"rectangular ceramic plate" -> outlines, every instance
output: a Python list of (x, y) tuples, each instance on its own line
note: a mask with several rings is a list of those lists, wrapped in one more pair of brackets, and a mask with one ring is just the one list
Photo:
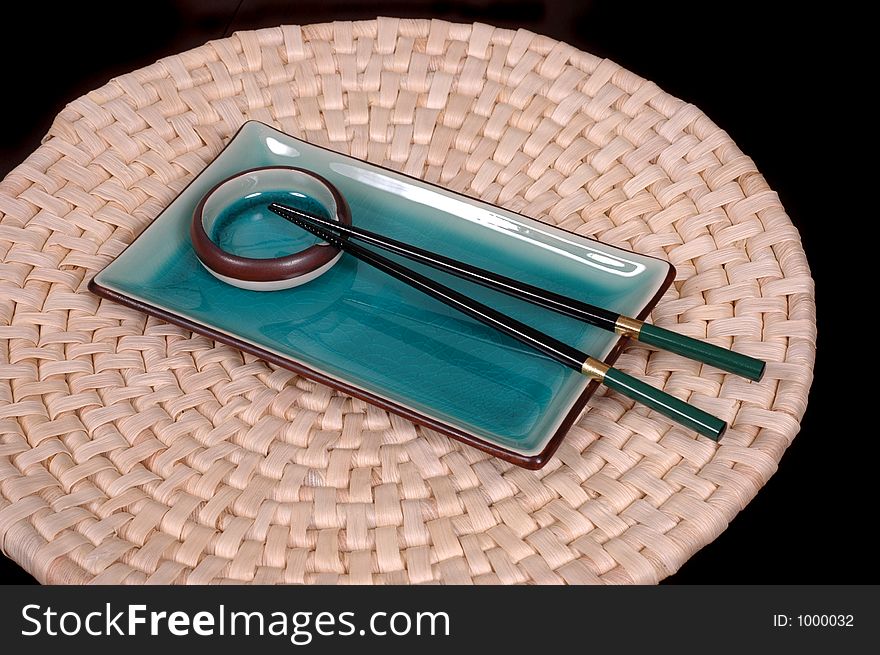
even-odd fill
[[(411, 177), (304, 142), (257, 122), (247, 122), (219, 155), (118, 258), (96, 276), (89, 287), (99, 295), (139, 309), (254, 354), (373, 403), (522, 466), (538, 469), (550, 457), (595, 388), (585, 377), (348, 256), (321, 277), (298, 288), (271, 292), (246, 291), (220, 282), (203, 269), (190, 246), (189, 230), (193, 209), (202, 195), (224, 178), (247, 168), (276, 165), (298, 166), (315, 171), (335, 184), (349, 201), (354, 224), (631, 316), (644, 317), (671, 282), (673, 269), (667, 262), (609, 246)], [(421, 271), (601, 359), (611, 362), (622, 344), (615, 334), (420, 266)]]

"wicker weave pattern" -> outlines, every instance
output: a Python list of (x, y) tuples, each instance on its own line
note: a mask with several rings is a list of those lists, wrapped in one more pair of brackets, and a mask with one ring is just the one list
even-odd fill
[[(815, 341), (813, 285), (798, 233), (751, 160), (701, 112), (615, 64), (529, 32), (433, 21), (383, 19), (243, 32), (125, 75), (73, 102), (58, 116), (44, 144), (0, 184), (0, 546), (41, 581), (60, 583), (348, 582), (353, 583), (653, 583), (672, 573), (695, 551), (716, 537), (764, 484), (799, 428), (811, 379)], [(652, 316), (656, 323), (769, 360), (765, 381), (752, 384), (676, 356), (632, 346), (619, 361), (622, 368), (720, 415), (733, 426), (719, 447), (612, 393), (600, 391), (550, 463), (540, 472), (522, 470), (239, 352), (88, 294), (86, 282), (129, 243), (215, 154), (246, 119), (257, 119), (314, 142), (403, 171), (602, 240), (668, 259), (678, 268), (678, 279)]]

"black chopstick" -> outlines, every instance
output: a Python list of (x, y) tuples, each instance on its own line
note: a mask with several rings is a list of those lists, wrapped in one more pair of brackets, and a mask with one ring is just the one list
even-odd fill
[(328, 243), (341, 249), (370, 265), (483, 323), (490, 326), (539, 351), (552, 359), (589, 377), (653, 409), (711, 439), (718, 440), (727, 427), (725, 422), (710, 414), (591, 357), (578, 349), (500, 312), (442, 284), (353, 242), (314, 223), (313, 216), (273, 202), (269, 207), (271, 211), (309, 231)]
[(274, 203), (268, 208), (285, 218), (283, 211), (322, 227), (376, 246), (420, 263), (583, 321), (595, 326), (719, 368), (756, 381), (763, 376), (765, 365), (763, 361), (696, 339), (575, 299), (510, 278), (361, 228), (343, 225), (328, 219), (284, 205)]

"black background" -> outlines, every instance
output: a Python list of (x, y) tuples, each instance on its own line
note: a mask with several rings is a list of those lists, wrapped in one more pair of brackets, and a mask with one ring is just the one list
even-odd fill
[[(859, 101), (844, 88), (832, 43), (835, 27), (827, 14), (797, 9), (790, 13), (757, 1), (658, 3), (470, 0), (461, 2), (406, 1), (274, 2), (268, 0), (159, 1), (104, 4), (98, 3), (23, 3), (17, 11), (26, 15), (5, 31), (23, 30), (28, 36), (0, 41), (3, 83), (0, 175), (4, 175), (33, 150), (63, 104), (121, 74), (234, 31), (282, 24), (370, 18), (380, 15), (439, 18), (530, 29), (613, 60), (701, 108), (753, 158), (801, 232), (816, 283), (819, 308), (819, 352), (809, 408), (800, 434), (783, 458), (778, 473), (720, 537), (687, 562), (668, 583), (877, 583), (877, 568), (866, 556), (869, 539), (861, 533), (877, 521), (869, 506), (871, 494), (856, 463), (868, 460), (876, 431), (854, 415), (859, 384), (842, 374), (844, 362), (869, 370), (874, 355), (856, 358), (849, 353), (853, 342), (847, 319), (855, 313), (848, 293), (867, 294), (870, 290), (853, 275), (857, 262), (840, 254), (849, 246), (841, 235), (857, 232), (866, 215), (848, 210), (852, 193), (845, 182), (853, 167), (843, 152), (860, 132)], [(0, 556), (0, 583), (26, 583), (33, 579), (12, 562)], [(113, 16), (118, 28), (108, 29), (106, 16)], [(37, 64), (42, 58), (51, 62), (47, 69)]]

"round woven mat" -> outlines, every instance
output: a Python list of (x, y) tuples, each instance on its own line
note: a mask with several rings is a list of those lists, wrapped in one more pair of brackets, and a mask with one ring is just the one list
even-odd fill
[[(765, 483), (798, 430), (811, 381), (815, 339), (813, 284), (797, 231), (751, 160), (701, 112), (617, 65), (532, 33), (434, 21), (383, 19), (243, 32), (127, 74), (73, 102), (57, 117), (44, 144), (0, 184), (0, 546), (40, 581), (58, 583), (350, 582), (355, 583), (654, 583), (675, 571), (697, 550), (714, 539)], [(718, 446), (611, 392), (599, 391), (544, 470), (523, 470), (247, 355), (89, 294), (86, 282), (137, 236), (248, 119), (259, 119), (307, 140), (427, 179), (604, 241), (670, 260), (678, 269), (676, 282), (653, 313), (653, 322), (769, 360), (767, 375), (759, 385), (637, 344), (620, 357), (620, 367), (728, 419), (732, 427)]]

